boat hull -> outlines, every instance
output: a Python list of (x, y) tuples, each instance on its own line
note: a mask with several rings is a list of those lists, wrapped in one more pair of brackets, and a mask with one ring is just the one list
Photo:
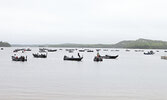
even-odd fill
[(74, 58), (70, 57), (72, 58), (65, 56), (64, 55), (64, 60), (75, 61), (80, 61), (84, 58), (82, 57), (78, 58)]
[(104, 59), (115, 59), (120, 55), (112, 56), (106, 55), (101, 57)]
[(34, 54), (32, 55), (36, 58), (47, 58), (47, 55), (43, 54), (37, 55), (39, 54)]

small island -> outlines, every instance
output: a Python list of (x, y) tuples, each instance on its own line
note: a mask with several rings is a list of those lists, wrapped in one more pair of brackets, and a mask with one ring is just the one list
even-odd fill
[(11, 45), (9, 43), (0, 41), (0, 47), (11, 47)]

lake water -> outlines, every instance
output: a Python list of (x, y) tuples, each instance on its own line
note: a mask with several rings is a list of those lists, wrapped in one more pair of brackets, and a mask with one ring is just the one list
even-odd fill
[[(64, 50), (59, 50), (56, 52), (48, 53), (48, 57), (45, 59), (41, 59), (33, 58), (32, 53), (38, 52), (38, 48), (32, 48), (31, 47), (32, 51), (22, 54), (28, 56), (28, 62), (15, 62), (11, 60), (11, 56), (14, 54), (12, 51), (17, 48), (4, 48), (4, 50), (0, 50), (0, 100), (167, 100), (167, 95), (166, 97), (167, 89), (167, 60), (160, 59), (161, 56), (167, 55), (164, 50), (160, 50), (155, 55), (147, 56), (142, 53), (144, 52), (135, 52), (132, 49), (130, 52), (126, 52), (125, 49), (120, 49), (119, 52), (108, 50), (110, 51), (100, 51), (101, 55), (109, 54), (110, 55), (119, 55), (118, 59), (105, 60), (102, 62), (94, 62), (93, 59), (97, 52), (90, 53), (88, 52), (80, 53), (85, 58), (80, 62), (68, 61), (64, 61), (63, 58), (64, 55), (70, 56), (72, 55), (77, 56), (77, 51), (73, 53), (69, 53)], [(23, 53), (18, 53), (19, 56)]]

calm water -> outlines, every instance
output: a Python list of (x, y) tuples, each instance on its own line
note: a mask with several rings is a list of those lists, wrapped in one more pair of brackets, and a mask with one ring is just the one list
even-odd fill
[[(167, 60), (161, 60), (159, 56), (167, 55), (167, 53), (163, 52), (165, 50), (160, 50), (160, 52), (154, 55), (150, 56), (146, 56), (141, 52), (134, 52), (134, 49), (127, 53), (123, 48), (118, 52), (105, 51), (101, 51), (100, 54), (102, 55), (106, 54), (113, 55), (119, 54), (118, 59), (112, 60), (105, 60), (102, 62), (93, 62), (93, 58), (96, 52), (90, 53), (86, 52), (80, 54), (84, 56), (83, 62), (77, 62), (63, 61), (63, 56), (66, 55), (70, 56), (72, 55), (77, 56), (77, 52), (69, 53), (64, 50), (51, 53), (48, 53), (48, 58), (42, 59), (33, 58), (32, 53), (36, 53), (38, 50), (38, 48), (32, 48), (32, 51), (22, 54), (28, 56), (28, 62), (15, 62), (11, 61), (11, 56), (15, 53), (11, 52), (16, 48), (4, 48), (4, 50), (0, 52), (0, 100), (167, 100), (167, 95), (166, 97), (167, 89)], [(19, 56), (23, 53), (18, 53)]]

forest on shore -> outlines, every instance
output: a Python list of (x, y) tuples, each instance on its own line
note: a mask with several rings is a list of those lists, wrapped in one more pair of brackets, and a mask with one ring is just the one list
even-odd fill
[(43, 44), (27, 45), (23, 45), (15, 44), (11, 46), (16, 47), (26, 47), (24, 46), (33, 47), (61, 47), (66, 48), (64, 47), (73, 48), (127, 48), (131, 49), (129, 48), (134, 49), (167, 49), (167, 41), (154, 40), (144, 39), (139, 39), (135, 40), (127, 40), (119, 42), (115, 44), (77, 44), (73, 43), (57, 44)]
[(11, 43), (10, 45), (9, 43), (0, 41), (0, 47), (11, 47)]

